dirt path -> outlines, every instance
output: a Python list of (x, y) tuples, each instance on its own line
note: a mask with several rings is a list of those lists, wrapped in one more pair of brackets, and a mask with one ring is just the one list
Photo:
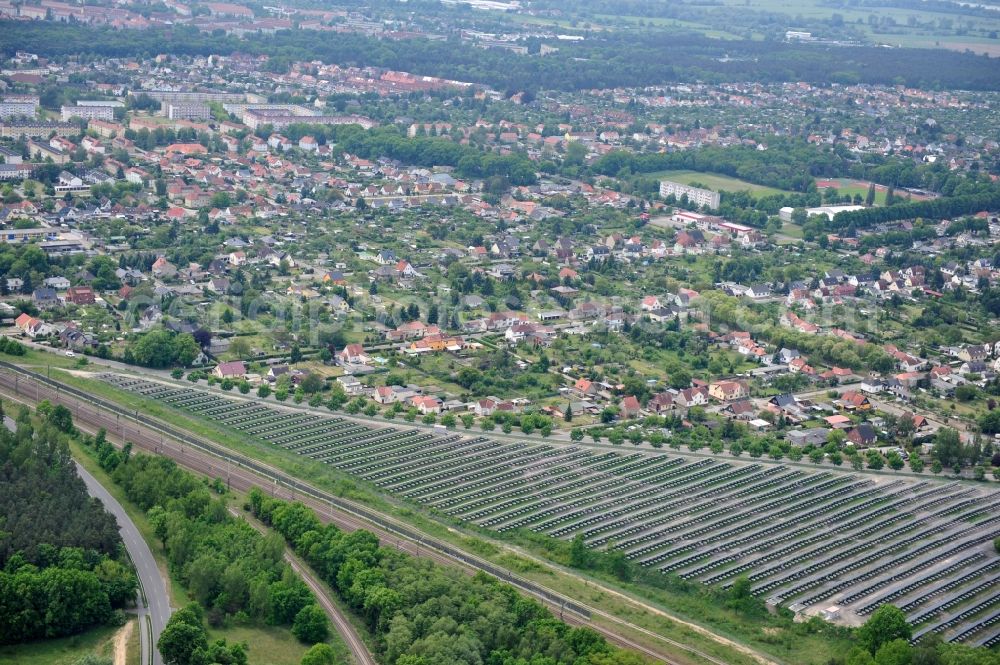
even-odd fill
[(135, 624), (135, 619), (129, 621), (114, 635), (113, 646), (113, 661), (114, 665), (127, 665), (127, 652), (128, 642)]

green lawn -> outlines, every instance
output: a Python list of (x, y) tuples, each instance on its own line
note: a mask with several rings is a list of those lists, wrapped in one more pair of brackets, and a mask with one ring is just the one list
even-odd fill
[[(248, 646), (248, 658), (250, 665), (299, 665), (307, 647), (296, 639), (288, 629), (264, 626), (232, 626), (219, 630), (209, 629), (209, 641), (225, 638), (229, 643), (247, 642)], [(335, 650), (340, 646), (344, 650), (343, 644), (334, 646)]]
[(70, 665), (81, 657), (93, 653), (101, 655), (110, 654), (113, 636), (118, 627), (101, 626), (79, 635), (63, 638), (46, 640), (18, 645), (0, 646), (0, 663), (7, 665)]
[[(820, 185), (828, 183), (832, 183), (831, 189), (834, 189), (840, 196), (847, 195), (853, 197), (858, 194), (864, 199), (868, 193), (869, 183), (864, 181), (855, 180), (848, 178), (837, 178), (833, 179), (819, 181), (817, 185), (821, 190), (825, 189)], [(884, 205), (887, 191), (884, 186), (876, 186), (875, 201), (875, 205)]]
[(766, 186), (754, 184), (746, 181), (731, 177), (717, 174), (687, 170), (667, 170), (649, 174), (650, 177), (669, 180), (689, 185), (699, 184), (716, 191), (724, 191), (728, 192), (747, 191), (758, 196), (789, 193), (788, 191)]

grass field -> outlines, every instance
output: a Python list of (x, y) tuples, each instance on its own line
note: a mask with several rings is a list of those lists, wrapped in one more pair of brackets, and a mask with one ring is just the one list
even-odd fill
[[(838, 13), (846, 24), (855, 25), (866, 33), (871, 42), (914, 48), (940, 48), (962, 51), (968, 49), (977, 53), (1000, 54), (1000, 41), (987, 37), (984, 33), (1000, 30), (1000, 13), (996, 18), (964, 15), (951, 13), (882, 6), (867, 7), (831, 6), (819, 0), (724, 0), (725, 4), (755, 11), (763, 11), (784, 14), (789, 18), (789, 29), (795, 29), (794, 19), (799, 16), (809, 19), (827, 19)], [(875, 29), (867, 23), (872, 15), (879, 20), (890, 19), (896, 24), (888, 29)], [(966, 27), (966, 34), (960, 35), (955, 32), (960, 25)], [(941, 20), (954, 22), (952, 28), (943, 27)], [(910, 26), (911, 19), (916, 21), (916, 25)]]
[(0, 646), (0, 663), (7, 665), (70, 665), (87, 654), (110, 655), (113, 637), (118, 628), (105, 625), (75, 636), (41, 641), (18, 645)]
[(690, 185), (699, 183), (707, 188), (717, 191), (725, 191), (729, 192), (748, 191), (752, 194), (759, 196), (788, 193), (786, 190), (755, 184), (732, 177), (710, 173), (687, 170), (668, 170), (649, 174), (651, 177), (670, 180), (684, 184)]
[[(219, 639), (225, 639), (230, 643), (246, 642), (248, 646), (248, 660), (251, 665), (298, 665), (308, 647), (296, 640), (288, 629), (263, 626), (233, 626), (220, 630), (209, 629), (209, 642)], [(333, 648), (342, 652), (347, 649), (341, 643)]]
[[(828, 187), (836, 190), (839, 195), (849, 195), (853, 198), (855, 195), (859, 195), (863, 198), (867, 195), (869, 184), (868, 182), (849, 179), (845, 178), (833, 179), (818, 181), (816, 186), (821, 190)], [(876, 184), (875, 205), (883, 205), (885, 202), (887, 187)]]
[[(930, 10), (882, 6), (834, 6), (821, 0), (723, 0), (723, 4), (755, 13), (783, 14), (787, 29), (802, 29), (810, 22), (830, 20), (836, 13), (847, 26), (854, 26), (870, 43), (913, 48), (937, 48), (1000, 56), (1000, 41), (995, 36), (1000, 30), (1000, 12), (996, 17), (967, 15)], [(714, 39), (739, 39), (748, 34), (739, 23), (722, 29), (710, 20), (681, 20), (669, 18), (597, 14), (592, 19), (580, 18), (576, 20), (517, 15), (512, 19), (520, 23), (557, 26), (568, 29), (591, 30), (618, 30), (640, 25), (668, 32), (695, 32)], [(830, 37), (814, 27), (809, 25), (819, 38)], [(760, 39), (764, 36), (754, 32), (749, 38)]]

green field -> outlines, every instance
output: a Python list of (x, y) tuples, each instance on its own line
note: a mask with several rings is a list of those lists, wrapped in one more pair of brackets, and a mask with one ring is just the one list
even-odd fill
[[(838, 194), (851, 196), (860, 195), (863, 199), (867, 194), (870, 183), (844, 178), (837, 178), (817, 182), (817, 186), (820, 190), (824, 189), (823, 185), (833, 183), (832, 189), (835, 189)], [(884, 205), (887, 191), (884, 186), (876, 186), (875, 201), (875, 205)]]
[[(1000, 31), (1000, 13), (996, 18), (926, 10), (882, 6), (860, 7), (843, 6), (839, 7), (830, 6), (818, 0), (724, 0), (724, 4), (750, 10), (784, 14), (789, 20), (788, 29), (796, 29), (795, 18), (827, 19), (836, 14), (842, 17), (845, 24), (854, 25), (863, 31), (872, 42), (912, 48), (942, 48), (959, 51), (970, 50), (976, 53), (987, 53), (993, 56), (1000, 55), (1000, 40), (986, 36), (992, 31)], [(876, 28), (870, 25), (868, 19), (873, 16), (880, 20), (891, 19), (896, 25)], [(952, 21), (951, 27), (945, 27), (942, 22)]]
[(0, 661), (6, 665), (70, 665), (87, 654), (110, 655), (113, 637), (118, 628), (107, 626), (99, 626), (79, 635), (16, 645), (0, 646)]
[[(995, 36), (1000, 30), (1000, 13), (996, 17), (968, 15), (924, 9), (878, 6), (832, 6), (822, 0), (723, 0), (723, 4), (755, 14), (781, 15), (786, 29), (803, 29), (807, 27), (820, 39), (832, 37), (815, 26), (815, 21), (828, 21), (837, 14), (845, 25), (855, 28), (869, 43), (912, 48), (938, 48), (1000, 56), (1000, 40)], [(640, 26), (668, 32), (695, 32), (714, 39), (763, 39), (761, 32), (750, 31), (738, 21), (721, 30), (717, 22), (701, 16), (696, 20), (625, 15), (596, 14), (592, 16), (568, 17), (559, 19), (517, 14), (512, 20), (526, 24), (548, 25), (574, 30), (621, 30)]]
[(716, 191), (724, 191), (728, 192), (747, 191), (754, 195), (759, 196), (790, 193), (788, 191), (766, 186), (754, 184), (743, 180), (723, 175), (687, 170), (668, 170), (648, 174), (653, 178), (670, 180), (689, 185), (699, 184)]

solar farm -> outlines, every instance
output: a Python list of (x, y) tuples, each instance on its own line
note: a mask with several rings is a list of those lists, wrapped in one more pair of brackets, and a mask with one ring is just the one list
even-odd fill
[(613, 548), (640, 565), (708, 584), (728, 586), (741, 574), (751, 580), (753, 592), (774, 603), (856, 625), (886, 602), (900, 607), (914, 626), (914, 641), (931, 632), (947, 640), (985, 646), (1000, 644), (1000, 561), (991, 542), (1000, 535), (1000, 493), (960, 483), (931, 479), (815, 470), (791, 465), (667, 453), (490, 438), (464, 433), (406, 426), (384, 426), (304, 409), (283, 408), (116, 374), (103, 374), (102, 380), (219, 424), (258, 441), (325, 463), (382, 491), (460, 521), (501, 532), (524, 529), (566, 540), (580, 534), (592, 548)]

